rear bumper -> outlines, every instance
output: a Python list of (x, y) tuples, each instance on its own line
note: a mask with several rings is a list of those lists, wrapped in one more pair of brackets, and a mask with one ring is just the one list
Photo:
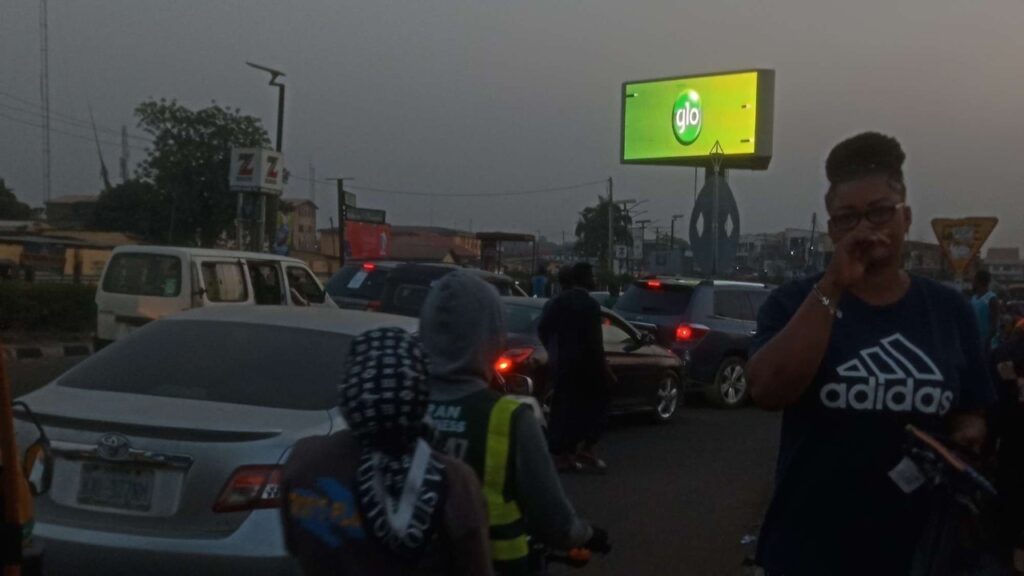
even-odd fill
[(45, 571), (50, 576), (72, 575), (76, 576), (126, 574), (211, 576), (216, 575), (300, 575), (301, 571), (297, 563), (287, 555), (278, 510), (259, 510), (253, 512), (237, 531), (224, 538), (166, 538), (75, 528), (41, 522), (36, 524), (34, 533), (45, 545)]

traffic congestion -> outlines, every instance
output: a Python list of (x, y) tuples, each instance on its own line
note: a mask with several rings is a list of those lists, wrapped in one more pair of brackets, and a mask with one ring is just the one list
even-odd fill
[(981, 9), (916, 1), (858, 4), (592, 3), (305, 4), (85, 4), (32, 0), (0, 9), (0, 382), (0, 563), (4, 576), (378, 576), (661, 576), (1024, 576), (1024, 266), (1018, 156), (1022, 5), (1004, 0)]

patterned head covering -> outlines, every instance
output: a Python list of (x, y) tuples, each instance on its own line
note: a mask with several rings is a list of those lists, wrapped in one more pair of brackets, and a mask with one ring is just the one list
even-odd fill
[(360, 445), (360, 460), (357, 476), (357, 488), (360, 510), (374, 536), (392, 551), (408, 557), (417, 557), (430, 541), (434, 531), (435, 511), (443, 494), (444, 468), (423, 438), (427, 430), (423, 420), (428, 404), (427, 363), (418, 339), (399, 328), (384, 328), (367, 332), (353, 339), (345, 379), (339, 391), (339, 405), (345, 419)]

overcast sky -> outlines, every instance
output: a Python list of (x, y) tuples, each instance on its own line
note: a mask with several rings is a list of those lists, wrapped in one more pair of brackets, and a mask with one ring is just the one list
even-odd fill
[[(670, 214), (691, 212), (694, 169), (619, 165), (619, 84), (627, 80), (759, 67), (776, 69), (775, 156), (767, 172), (734, 172), (731, 178), (745, 232), (809, 226), (812, 212), (823, 213), (824, 159), (833, 143), (860, 130), (873, 129), (897, 135), (908, 153), (906, 172), (915, 215), (914, 238), (932, 238), (928, 221), (937, 216), (998, 215), (1002, 221), (989, 245), (1019, 245), (1024, 237), (1024, 118), (1024, 0), (842, 0), (700, 1), (622, 0), (360, 0), (246, 1), (49, 0), (53, 194), (96, 194), (100, 185), (95, 149), (89, 138), (89, 129), (58, 121), (57, 113), (87, 119), (90, 104), (99, 125), (116, 133), (124, 123), (137, 134), (132, 108), (149, 97), (168, 97), (198, 108), (215, 100), (258, 116), (273, 133), (277, 98), (265, 75), (243, 65), (248, 59), (286, 71), (288, 89), (284, 149), (291, 172), (304, 178), (312, 161), (319, 179), (344, 174), (366, 187), (435, 192), (497, 192), (558, 186), (615, 177), (615, 196), (649, 200), (645, 216), (667, 227)], [(22, 199), (36, 206), (43, 202), (40, 129), (23, 124), (38, 124), (39, 74), (38, 2), (26, 0), (0, 0), (0, 174)], [(359, 206), (386, 208), (392, 222), (540, 232), (556, 238), (573, 230), (578, 211), (606, 192), (602, 184), (569, 191), (529, 197), (438, 199), (360, 192)], [(116, 176), (120, 136), (103, 132), (105, 160)], [(331, 185), (316, 190), (323, 223), (335, 207)], [(308, 183), (294, 179), (286, 196), (308, 197)], [(131, 161), (144, 158), (143, 141), (132, 140)]]

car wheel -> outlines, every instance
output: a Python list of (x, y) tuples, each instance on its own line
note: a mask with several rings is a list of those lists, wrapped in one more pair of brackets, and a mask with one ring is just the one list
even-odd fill
[(737, 355), (726, 358), (719, 367), (715, 377), (714, 385), (708, 391), (709, 400), (718, 407), (725, 408), (736, 408), (745, 404), (750, 393), (745, 371), (745, 360)]
[(668, 373), (662, 379), (658, 386), (655, 403), (652, 407), (654, 419), (658, 422), (666, 422), (672, 419), (676, 412), (682, 399), (682, 396), (679, 384), (679, 378), (674, 374)]

